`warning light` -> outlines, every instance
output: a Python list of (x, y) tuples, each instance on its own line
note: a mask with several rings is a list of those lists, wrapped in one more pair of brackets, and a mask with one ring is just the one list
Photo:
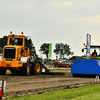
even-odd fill
[(12, 34), (12, 31), (10, 31), (10, 34)]
[(6, 63), (4, 61), (0, 64), (3, 66), (6, 66)]
[(20, 33), (23, 34), (23, 31)]
[(85, 44), (86, 43), (82, 44), (85, 45)]

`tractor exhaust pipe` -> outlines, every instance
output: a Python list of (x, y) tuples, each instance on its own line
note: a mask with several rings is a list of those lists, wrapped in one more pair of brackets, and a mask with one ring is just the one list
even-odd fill
[(12, 45), (15, 45), (15, 41), (14, 34), (11, 36), (13, 36), (11, 42)]

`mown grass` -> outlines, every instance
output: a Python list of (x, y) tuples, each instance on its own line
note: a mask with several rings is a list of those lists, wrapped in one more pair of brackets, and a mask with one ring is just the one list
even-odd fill
[(50, 70), (50, 72), (70, 72), (70, 70)]
[[(84, 86), (78, 88), (68, 89), (60, 90), (56, 90), (48, 92), (46, 92), (42, 94), (31, 95), (27, 95), (23, 97), (11, 98), (7, 99), (8, 100), (100, 100), (100, 85), (99, 83), (96, 87), (95, 83), (94, 85)], [(6, 99), (2, 99), (5, 100), (6, 100)]]
[[(50, 72), (70, 72), (71, 68), (64, 68), (56, 67), (58, 68), (53, 67), (55, 68), (47, 68), (50, 69)], [(60, 69), (61, 69), (61, 70), (60, 71)]]

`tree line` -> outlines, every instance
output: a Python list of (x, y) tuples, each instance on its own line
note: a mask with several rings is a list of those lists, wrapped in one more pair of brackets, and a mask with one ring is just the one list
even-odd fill
[[(53, 51), (56, 55), (57, 59), (59, 55), (59, 58), (65, 58), (66, 55), (67, 57), (74, 54), (74, 52), (72, 52), (69, 45), (67, 44), (60, 43), (56, 43), (55, 45), (55, 49)], [(44, 43), (40, 46), (40, 50), (38, 51), (42, 51), (42, 53), (46, 55), (46, 58), (48, 58), (49, 50), (49, 44), (48, 43)]]
[[(69, 45), (67, 44), (60, 43), (56, 43), (55, 45), (55, 49), (53, 51), (56, 55), (57, 58), (59, 55), (59, 58), (65, 58), (66, 55), (67, 57), (74, 54), (74, 52), (72, 52)], [(46, 55), (46, 58), (50, 57), (49, 56), (49, 43), (43, 43), (42, 45), (41, 43), (40, 50), (38, 51), (42, 51), (42, 54)], [(0, 50), (1, 52), (3, 48), (7, 43), (7, 36), (3, 36), (3, 38), (0, 38)], [(28, 42), (27, 46), (28, 45), (31, 50), (33, 48), (35, 51), (35, 47), (32, 41), (31, 40), (31, 44), (28, 40), (27, 44)]]

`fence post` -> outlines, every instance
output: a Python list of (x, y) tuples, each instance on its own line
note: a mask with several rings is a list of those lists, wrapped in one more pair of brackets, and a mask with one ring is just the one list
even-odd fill
[(97, 83), (99, 82), (99, 76), (97, 75), (95, 79), (96, 85), (97, 87)]
[(2, 85), (1, 83), (0, 94), (0, 100), (2, 100), (3, 96), (3, 92), (4, 84), (4, 79), (1, 81)]

